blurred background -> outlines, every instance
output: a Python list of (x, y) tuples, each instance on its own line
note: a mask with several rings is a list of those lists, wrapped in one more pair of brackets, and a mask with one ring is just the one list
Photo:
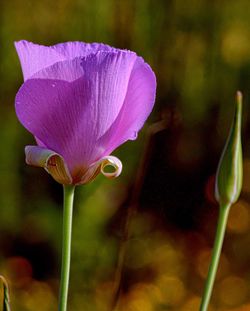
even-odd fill
[(123, 173), (118, 179), (111, 181), (100, 176), (91, 184), (77, 188), (74, 213), (72, 259), (69, 300), (69, 310), (80, 311), (95, 311), (110, 310), (114, 288), (119, 276), (115, 271), (128, 211), (130, 215), (129, 239), (122, 273), (118, 311), (197, 311), (205, 280), (215, 232), (218, 210), (214, 197), (214, 176), (219, 158), (233, 117), (235, 91), (242, 90), (244, 97), (243, 128), (244, 160), (244, 182), (242, 195), (238, 203), (232, 207), (218, 274), (211, 303), (210, 310), (229, 311), (250, 311), (250, 169), (249, 150), (250, 142), (248, 113), (249, 109), (250, 63), (250, 2), (246, 0), (120, 0), (77, 0), (41, 1), (1, 0), (0, 5), (0, 151), (0, 274), (5, 275), (10, 285), (13, 311), (51, 311), (57, 309), (57, 301), (61, 256), (62, 188), (44, 170), (26, 166), (24, 159), (24, 145), (34, 143), (33, 137), (18, 123), (14, 109), (14, 97), (22, 82), (21, 68), (13, 45), (14, 40), (24, 39), (46, 45), (67, 41), (103, 42), (116, 47), (134, 50), (148, 62), (156, 73), (158, 84), (156, 104), (153, 113), (136, 141), (128, 142), (114, 153), (122, 160), (124, 167)]

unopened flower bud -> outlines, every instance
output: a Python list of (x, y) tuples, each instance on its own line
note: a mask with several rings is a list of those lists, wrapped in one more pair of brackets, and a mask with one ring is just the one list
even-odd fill
[(238, 91), (236, 95), (236, 106), (234, 118), (229, 135), (220, 160), (216, 175), (216, 181), (215, 194), (216, 198), (220, 205), (230, 205), (236, 202), (240, 194), (242, 187), (242, 177), (243, 177), (242, 160), (241, 130), (242, 108), (242, 93)]

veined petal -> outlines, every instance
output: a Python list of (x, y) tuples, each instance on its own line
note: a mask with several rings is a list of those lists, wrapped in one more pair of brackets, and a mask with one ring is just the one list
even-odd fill
[(60, 43), (55, 45), (50, 48), (52, 48), (58, 52), (59, 54), (64, 55), (66, 59), (72, 59), (78, 57), (83, 57), (87, 56), (91, 54), (94, 54), (99, 51), (103, 51), (110, 52), (119, 50), (108, 45), (101, 43), (87, 43), (76, 41), (72, 42), (70, 42)]
[(32, 80), (35, 79), (43, 79), (56, 80), (60, 80), (70, 82), (72, 82), (78, 79), (83, 76), (85, 75), (84, 70), (82, 64), (83, 61), (82, 58), (75, 58), (71, 60), (69, 60), (61, 61), (54, 64), (53, 65), (46, 68), (37, 72), (32, 76)]
[(62, 184), (70, 184), (72, 183), (72, 179), (69, 172), (67, 165), (64, 160), (60, 155), (53, 151), (37, 146), (26, 146), (25, 149), (26, 159), (26, 163), (33, 166), (42, 167), (58, 182)]
[[(101, 173), (106, 177), (110, 179), (116, 178), (117, 177), (121, 174), (122, 170), (122, 164), (120, 160), (117, 157), (113, 156), (106, 156), (91, 165), (90, 166), (86, 172), (82, 177), (79, 183), (80, 184), (85, 184), (90, 182), (100, 173)], [(104, 168), (112, 166), (114, 170), (111, 172), (106, 172)]]
[[(155, 96), (156, 82), (154, 74), (149, 66), (133, 52), (116, 49), (103, 44), (89, 44), (78, 42), (68, 42), (49, 47), (37, 45), (26, 41), (16, 42), (16, 48), (20, 59), (25, 80), (16, 97), (16, 113), (21, 122), (35, 137), (40, 149), (27, 149), (27, 162), (33, 165), (44, 167), (56, 180), (62, 183), (72, 183), (77, 184), (90, 182), (101, 171), (108, 179), (120, 175), (122, 164), (117, 158), (107, 157), (113, 150), (127, 140), (136, 138), (138, 132), (143, 125), (153, 107)], [(115, 171), (111, 173), (104, 170), (107, 165), (114, 165)]]
[[(82, 168), (87, 169), (89, 165), (109, 153), (104, 153), (106, 147), (99, 143), (100, 139), (112, 125), (119, 115), (123, 108), (131, 73), (135, 62), (137, 58), (136, 54), (129, 52), (119, 52), (113, 53), (99, 52), (83, 59), (75, 77), (82, 72), (84, 75), (74, 81), (70, 82), (60, 80), (40, 79), (30, 79), (25, 82), (17, 94), (16, 99), (16, 112), (19, 119), (24, 126), (40, 141), (45, 145), (47, 149), (52, 150), (61, 155), (67, 164), (72, 175), (76, 168), (78, 169)], [(72, 70), (67, 67), (76, 66), (77, 60), (63, 62), (59, 65), (63, 72)], [(132, 102), (130, 106), (132, 118), (136, 118), (135, 114), (141, 111), (135, 108)], [(43, 71), (51, 73), (54, 67), (57, 73), (59, 63)], [(139, 118), (146, 118), (142, 112), (142, 117), (136, 116)], [(135, 113), (132, 110), (135, 109)]]
[(37, 72), (58, 62), (66, 60), (70, 60), (77, 57), (84, 57), (90, 54), (96, 53), (98, 51), (115, 51), (117, 50), (105, 44), (97, 43), (69, 42), (57, 44), (53, 46), (47, 46), (35, 44), (24, 40), (22, 40), (14, 43), (21, 63), (24, 79), (25, 80), (29, 79)]
[(38, 45), (24, 40), (15, 43), (15, 47), (19, 57), (22, 69), (24, 80), (28, 79), (37, 72), (44, 68), (52, 65), (57, 62), (62, 61), (66, 59), (64, 55), (60, 54), (55, 50), (50, 47)]
[(115, 53), (111, 53), (99, 52), (95, 55), (91, 55), (84, 59), (82, 65), (85, 73), (85, 77), (89, 79), (90, 83), (88, 87), (90, 87), (92, 96), (90, 104), (93, 107), (90, 115), (94, 121), (94, 130), (96, 138), (99, 139), (111, 126), (119, 114), (124, 102), (127, 92), (128, 85), (132, 69), (137, 58), (136, 54), (132, 52), (124, 52), (120, 51)]
[(137, 138), (137, 133), (142, 127), (153, 108), (155, 100), (156, 90), (156, 78), (154, 73), (148, 64), (145, 63), (142, 58), (138, 57), (133, 67), (127, 89), (125, 100), (118, 116), (110, 128), (99, 141), (100, 145), (104, 146), (105, 153), (109, 154), (116, 148), (127, 140), (133, 140)]

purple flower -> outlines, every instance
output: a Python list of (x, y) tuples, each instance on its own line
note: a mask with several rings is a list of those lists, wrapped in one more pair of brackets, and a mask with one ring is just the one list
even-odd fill
[[(100, 172), (111, 178), (119, 175), (122, 168), (121, 160), (109, 155), (113, 150), (126, 141), (135, 139), (139, 131), (153, 108), (155, 98), (156, 84), (155, 76), (149, 65), (145, 63), (143, 59), (131, 51), (115, 49), (107, 45), (94, 43), (70, 42), (59, 44), (49, 47), (35, 44), (25, 41), (20, 41), (15, 43), (23, 71), (24, 81), (16, 96), (15, 107), (18, 118), (25, 128), (35, 136), (37, 146), (26, 146), (25, 151), (27, 164), (43, 167), (59, 182), (63, 184), (83, 184), (89, 182)], [(104, 171), (106, 165), (114, 166), (114, 172), (108, 173)]]

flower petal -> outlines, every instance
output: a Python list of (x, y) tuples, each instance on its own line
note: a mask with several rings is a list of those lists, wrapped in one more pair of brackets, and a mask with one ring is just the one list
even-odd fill
[(26, 146), (25, 149), (26, 159), (26, 163), (33, 166), (42, 167), (58, 182), (62, 184), (70, 184), (72, 183), (72, 179), (69, 172), (68, 168), (64, 160), (60, 155), (53, 151), (37, 146)]
[(52, 48), (56, 50), (59, 54), (64, 55), (66, 59), (72, 59), (78, 57), (83, 57), (87, 56), (91, 54), (94, 54), (99, 51), (103, 51), (110, 52), (119, 50), (108, 45), (106, 45), (102, 43), (87, 43), (76, 41), (72, 42), (60, 43), (56, 45), (52, 46)]
[[(121, 174), (122, 170), (122, 164), (120, 160), (116, 157), (112, 156), (106, 156), (94, 163), (89, 167), (87, 171), (82, 177), (79, 183), (80, 184), (85, 184), (90, 182), (100, 173), (101, 173), (106, 177), (110, 179), (116, 178), (117, 177)], [(106, 173), (105, 168), (109, 166), (113, 167), (113, 172), (107, 172)]]
[(65, 81), (72, 82), (78, 79), (84, 75), (84, 70), (82, 65), (83, 61), (81, 58), (76, 58), (72, 60), (67, 60), (55, 63), (55, 64), (37, 72), (32, 76), (32, 79), (41, 79), (60, 80)]
[(89, 104), (92, 107), (90, 116), (92, 117), (94, 128), (95, 136), (98, 140), (109, 129), (118, 115), (122, 107), (127, 91), (129, 81), (132, 69), (137, 58), (136, 54), (131, 52), (120, 52), (112, 53), (99, 52), (95, 55), (91, 55), (86, 58), (82, 64), (85, 75), (89, 79), (90, 83), (88, 87), (91, 91), (92, 98)]
[[(67, 61), (60, 64), (61, 75), (76, 72), (75, 77), (69, 76), (69, 81), (83, 74), (79, 79), (70, 82), (55, 80), (31, 79), (26, 81), (20, 89), (16, 97), (16, 112), (19, 119), (26, 128), (40, 141), (49, 149), (53, 150), (62, 156), (65, 160), (72, 175), (78, 175), (78, 171), (83, 168), (87, 169), (90, 164), (96, 161), (106, 154), (103, 154), (103, 146), (99, 144), (99, 140), (107, 131), (112, 125), (119, 115), (126, 96), (131, 72), (137, 58), (136, 54), (129, 52), (119, 52), (112, 53), (100, 52), (94, 55), (90, 55), (78, 62), (79, 69), (71, 71), (70, 68), (74, 67), (78, 60)], [(52, 73), (54, 67), (56, 72), (58, 72), (59, 63), (43, 71)], [(130, 104), (130, 109), (134, 109)], [(135, 117), (133, 112), (130, 113)]]
[(22, 40), (23, 41), (15, 42), (15, 47), (19, 57), (22, 69), (23, 75), (25, 80), (29, 79), (32, 75), (44, 68), (50, 66), (59, 61), (65, 60), (65, 56), (59, 53), (54, 49), (50, 47), (38, 45), (33, 43)]
[(14, 43), (21, 63), (24, 79), (25, 80), (29, 79), (37, 72), (58, 62), (66, 60), (70, 60), (77, 57), (84, 57), (90, 54), (95, 53), (98, 51), (114, 51), (117, 50), (107, 45), (96, 43), (70, 42), (62, 43), (52, 46), (47, 46), (35, 44), (24, 40), (22, 40)]
[(103, 146), (105, 155), (110, 153), (121, 144), (128, 140), (133, 140), (137, 138), (137, 133), (142, 127), (153, 108), (155, 100), (156, 88), (156, 78), (154, 73), (148, 64), (145, 63), (142, 58), (138, 57), (134, 65), (130, 78), (125, 99), (121, 110), (118, 116), (110, 128), (100, 140), (99, 144)]

